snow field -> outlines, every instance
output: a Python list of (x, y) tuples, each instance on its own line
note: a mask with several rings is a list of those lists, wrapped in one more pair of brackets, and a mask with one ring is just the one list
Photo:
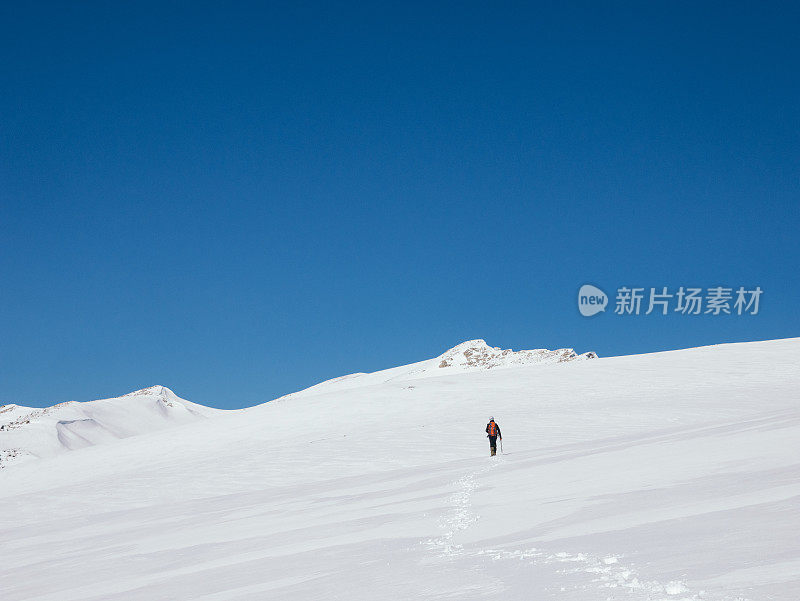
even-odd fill
[[(796, 601), (800, 583), (800, 409), (798, 405), (800, 340), (794, 339), (566, 363), (425, 373), (412, 366), (336, 381), (246, 410), (221, 414), (8, 467), (0, 472), (0, 537), (3, 553), (0, 581), (4, 601), (332, 599), (473, 599), (591, 601)], [(504, 435), (505, 454), (490, 459), (483, 429), (490, 414), (496, 417)]]

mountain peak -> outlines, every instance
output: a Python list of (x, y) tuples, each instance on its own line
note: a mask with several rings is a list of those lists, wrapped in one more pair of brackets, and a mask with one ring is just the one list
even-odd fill
[(220, 410), (202, 406), (179, 398), (167, 386), (155, 385), (128, 393), (122, 396), (85, 402), (70, 401), (45, 408), (25, 408), (18, 406), (7, 406), (0, 408), (0, 427), (2, 431), (4, 448), (0, 448), (0, 469), (12, 462), (16, 463), (38, 457), (44, 457), (84, 447), (109, 443), (119, 439), (126, 438), (192, 422), (219, 414)]
[(531, 364), (552, 363), (558, 363), (575, 360), (593, 359), (597, 357), (596, 353), (590, 352), (579, 355), (572, 349), (564, 348), (555, 350), (541, 349), (516, 351), (489, 346), (483, 339), (475, 339), (460, 343), (436, 358), (439, 368), (480, 368), (489, 369), (502, 366), (518, 366)]
[(499, 347), (490, 347), (484, 339), (473, 339), (461, 343), (450, 349), (443, 354), (457, 353), (465, 350), (488, 349), (500, 350)]
[(128, 397), (145, 396), (155, 396), (165, 398), (177, 398), (177, 395), (170, 389), (161, 385), (155, 385), (141, 389), (122, 395), (122, 398)]

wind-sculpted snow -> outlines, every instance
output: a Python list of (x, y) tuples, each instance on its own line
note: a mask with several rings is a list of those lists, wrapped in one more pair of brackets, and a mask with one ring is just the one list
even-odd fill
[(218, 415), (220, 411), (199, 405), (179, 398), (168, 388), (161, 386), (154, 386), (115, 398), (81, 403), (71, 401), (40, 409), (34, 409), (11, 405), (0, 407), (0, 468), (29, 459), (52, 456), (63, 452), (100, 444), (106, 444), (121, 439), (148, 433)]
[[(430, 360), (384, 372), (346, 378), (240, 412), (226, 412), (177, 427), (65, 452), (40, 460), (18, 460), (0, 473), (0, 590), (3, 601), (212, 601), (344, 599), (436, 599), (530, 601), (796, 601), (800, 583), (800, 409), (798, 405), (800, 340), (791, 339), (623, 357), (502, 367), (441, 368)], [(491, 458), (483, 429), (490, 414), (502, 426), (504, 453)], [(77, 437), (93, 426), (62, 415), (55, 420)]]

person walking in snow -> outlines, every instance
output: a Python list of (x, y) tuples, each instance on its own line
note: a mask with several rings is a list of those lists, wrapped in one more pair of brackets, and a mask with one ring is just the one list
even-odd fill
[(490, 420), (486, 427), (486, 432), (489, 439), (490, 445), (490, 456), (495, 456), (497, 448), (497, 442), (498, 436), (501, 441), (502, 437), (499, 427), (492, 416)]

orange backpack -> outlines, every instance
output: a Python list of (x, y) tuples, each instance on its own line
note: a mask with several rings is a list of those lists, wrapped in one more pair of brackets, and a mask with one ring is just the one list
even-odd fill
[(497, 435), (497, 427), (496, 423), (492, 421), (488, 425), (488, 432), (489, 436), (494, 437), (498, 436)]

